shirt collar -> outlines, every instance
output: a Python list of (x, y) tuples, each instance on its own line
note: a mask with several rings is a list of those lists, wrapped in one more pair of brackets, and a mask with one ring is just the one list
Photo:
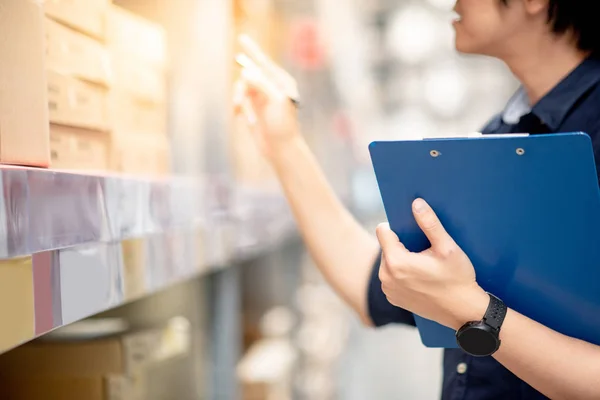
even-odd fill
[(581, 97), (585, 94), (600, 81), (600, 57), (596, 56), (591, 56), (585, 60), (560, 82), (548, 93), (531, 108), (527, 96), (522, 86), (509, 101), (503, 113), (502, 118), (505, 123), (510, 124), (516, 124), (521, 117), (531, 112), (537, 116), (545, 124), (552, 130), (556, 131), (564, 121), (568, 114)]
[(531, 112), (531, 108), (528, 97), (523, 87), (520, 87), (517, 91), (509, 100), (502, 114), (502, 119), (504, 123), (510, 125), (514, 125), (518, 123), (523, 116)]

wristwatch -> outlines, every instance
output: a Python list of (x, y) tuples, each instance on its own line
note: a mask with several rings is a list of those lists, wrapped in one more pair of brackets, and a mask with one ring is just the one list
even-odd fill
[(456, 333), (456, 339), (460, 348), (468, 354), (477, 357), (483, 357), (492, 355), (499, 349), (500, 345), (499, 333), (507, 312), (507, 308), (503, 301), (488, 292), (490, 302), (482, 320), (469, 322), (462, 326)]

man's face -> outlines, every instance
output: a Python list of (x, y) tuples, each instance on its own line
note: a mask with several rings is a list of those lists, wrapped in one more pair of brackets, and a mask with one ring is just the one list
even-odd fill
[(527, 11), (523, 0), (509, 0), (505, 3), (501, 0), (457, 0), (455, 9), (459, 17), (453, 24), (456, 34), (455, 46), (458, 51), (464, 53), (470, 53), (501, 57), (509, 50), (510, 46), (516, 43), (531, 30), (531, 16)]

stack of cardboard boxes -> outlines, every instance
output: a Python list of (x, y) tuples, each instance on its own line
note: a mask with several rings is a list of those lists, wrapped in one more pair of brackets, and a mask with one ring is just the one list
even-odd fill
[(110, 135), (110, 127), (108, 109), (108, 93), (112, 82), (110, 58), (107, 50), (103, 43), (106, 34), (104, 23), (109, 5), (106, 0), (92, 0), (89, 7), (83, 7), (82, 1), (56, 0), (44, 3), (45, 13), (47, 86), (50, 124), (51, 167), (61, 169), (104, 170), (109, 169)]
[(134, 174), (161, 175), (169, 171), (169, 142), (166, 132), (166, 106), (165, 91), (166, 69), (165, 33), (161, 27), (113, 5), (107, 0), (49, 0), (44, 2), (5, 0), (0, 8), (0, 121), (0, 163), (74, 170), (109, 170)]
[(166, 113), (166, 39), (164, 30), (159, 26), (119, 7), (112, 6), (109, 11), (107, 21), (107, 42), (114, 74), (114, 82), (109, 95), (110, 112), (112, 117), (113, 136), (114, 166), (117, 170), (127, 173), (150, 173), (158, 176), (169, 171), (169, 142), (166, 133), (167, 128)]
[(45, 3), (46, 21), (48, 88), (48, 102), (51, 126), (50, 132), (52, 164), (53, 168), (72, 169), (112, 170), (132, 174), (161, 175), (169, 171), (169, 144), (166, 131), (165, 72), (165, 35), (162, 28), (103, 0), (54, 0)]
[(5, 396), (12, 399), (92, 399), (96, 400), (143, 399), (143, 371), (150, 361), (152, 348), (156, 346), (158, 338), (155, 332), (145, 332), (118, 337), (80, 342), (40, 342), (24, 345), (4, 355), (0, 360), (0, 378)]

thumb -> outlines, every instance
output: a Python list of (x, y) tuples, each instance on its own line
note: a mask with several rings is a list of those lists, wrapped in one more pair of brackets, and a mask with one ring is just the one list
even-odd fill
[(428, 203), (423, 200), (418, 198), (413, 203), (413, 213), (416, 221), (419, 226), (428, 239), (431, 244), (432, 249), (443, 252), (455, 245), (454, 241), (448, 234), (435, 213)]
[(382, 223), (377, 226), (376, 233), (380, 246), (384, 252), (387, 250), (391, 250), (394, 248), (399, 248), (406, 252), (406, 249), (400, 241), (398, 237), (395, 233), (390, 227), (388, 223)]

